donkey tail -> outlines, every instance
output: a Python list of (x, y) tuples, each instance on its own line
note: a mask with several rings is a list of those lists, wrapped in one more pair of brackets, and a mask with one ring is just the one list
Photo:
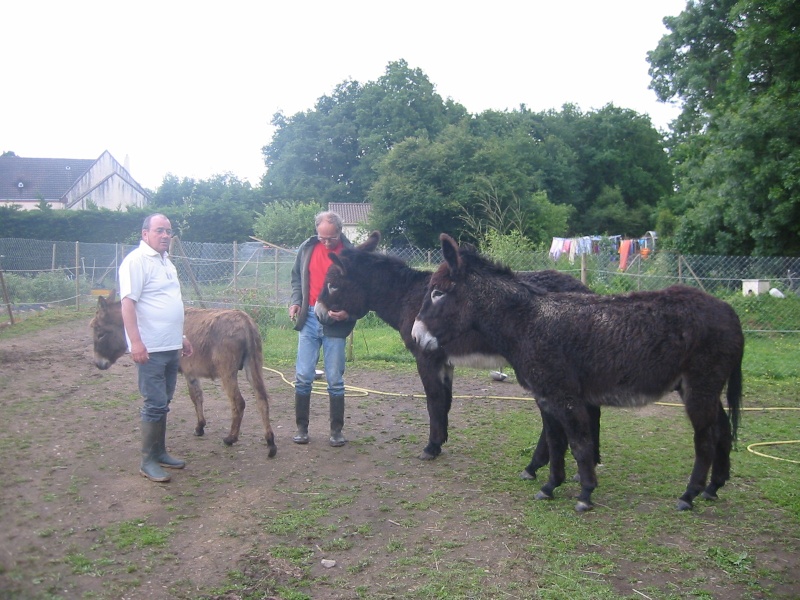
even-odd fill
[(728, 380), (727, 387), (727, 400), (732, 427), (733, 440), (737, 440), (737, 435), (740, 417), (743, 378), (742, 373), (742, 365), (741, 358), (734, 368)]

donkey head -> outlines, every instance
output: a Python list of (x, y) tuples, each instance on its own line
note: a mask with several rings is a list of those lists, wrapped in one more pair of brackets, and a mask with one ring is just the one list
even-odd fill
[(95, 315), (90, 324), (93, 333), (94, 363), (98, 368), (103, 370), (107, 369), (126, 352), (127, 348), (121, 309), (121, 302), (115, 300), (115, 294), (113, 290), (107, 299), (102, 296), (98, 297), (98, 303)]
[(412, 336), (423, 349), (432, 350), (452, 342), (462, 336), (479, 331), (483, 334), (489, 313), (502, 312), (505, 306), (524, 303), (535, 290), (535, 286), (527, 287), (518, 280), (510, 269), (484, 258), (470, 245), (459, 246), (449, 235), (442, 233), (440, 237), (442, 252), (445, 260), (431, 278), (426, 295), (412, 330)]
[[(445, 260), (431, 278), (427, 294), (424, 298), (422, 306), (416, 318), (412, 331), (412, 337), (423, 349), (433, 351), (449, 341), (466, 333), (471, 327), (471, 318), (463, 305), (462, 299), (457, 297), (469, 291), (463, 284), (467, 275), (458, 245), (449, 235), (442, 233), (440, 237), (442, 252)], [(468, 302), (469, 298), (465, 296), (464, 300)]]
[(322, 320), (326, 317), (328, 310), (345, 310), (353, 317), (359, 319), (366, 315), (369, 310), (368, 301), (368, 291), (360, 276), (359, 252), (373, 252), (379, 244), (381, 237), (379, 231), (373, 231), (365, 242), (353, 249), (344, 248), (340, 255), (330, 253), (332, 264), (329, 269), (315, 308), (318, 317)]

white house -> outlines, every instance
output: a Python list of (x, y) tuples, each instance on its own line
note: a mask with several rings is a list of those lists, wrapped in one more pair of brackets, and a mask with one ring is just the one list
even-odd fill
[(367, 233), (365, 230), (371, 209), (371, 204), (367, 203), (335, 203), (331, 202), (328, 206), (328, 210), (335, 212), (343, 219), (343, 233), (352, 243), (360, 243), (365, 238)]
[(18, 205), (25, 210), (35, 209), (42, 200), (55, 209), (83, 210), (90, 206), (118, 210), (131, 206), (142, 208), (149, 202), (149, 194), (107, 150), (96, 159), (25, 158), (14, 156), (0, 156), (0, 206)]

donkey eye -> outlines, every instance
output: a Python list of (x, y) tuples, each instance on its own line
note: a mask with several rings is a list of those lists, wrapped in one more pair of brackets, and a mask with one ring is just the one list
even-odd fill
[(445, 296), (445, 292), (435, 289), (431, 291), (431, 299), (434, 303), (440, 299)]
[(333, 285), (329, 283), (328, 286), (328, 292), (332, 294), (339, 290), (338, 289), (338, 288)]

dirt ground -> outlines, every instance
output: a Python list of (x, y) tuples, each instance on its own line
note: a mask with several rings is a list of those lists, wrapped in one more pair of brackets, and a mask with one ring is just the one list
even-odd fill
[[(349, 391), (345, 432), (351, 442), (337, 450), (327, 445), (327, 398), (313, 396), (309, 446), (293, 445), (293, 388), (277, 373), (264, 371), (279, 453), (269, 460), (254, 402), (246, 410), (240, 442), (228, 448), (221, 441), (229, 427), (229, 409), (218, 385), (206, 383), (206, 436), (194, 437), (194, 411), (181, 378), (169, 419), (168, 444), (172, 453), (189, 462), (167, 485), (146, 481), (139, 475), (139, 396), (135, 388), (135, 367), (127, 355), (106, 372), (94, 368), (87, 321), (78, 321), (33, 335), (0, 341), (0, 397), (4, 415), (0, 435), (0, 598), (240, 598), (236, 593), (214, 594), (228, 584), (234, 571), (287, 584), (301, 577), (282, 535), (289, 530), (295, 542), (314, 553), (310, 576), (317, 583), (312, 598), (401, 598), (401, 590), (423, 585), (417, 569), (397, 570), (397, 559), (386, 550), (394, 545), (419, 554), (443, 536), (468, 543), (452, 543), (449, 564), (472, 565), (486, 589), (517, 590), (515, 597), (533, 597), (535, 573), (520, 559), (529, 540), (514, 534), (520, 517), (513, 509), (505, 511), (495, 494), (484, 494), (468, 476), (467, 458), (446, 445), (444, 455), (432, 463), (416, 459), (427, 439), (427, 419), (421, 385), (416, 374), (348, 368), (347, 385), (374, 392)], [(513, 382), (494, 382), (484, 375), (456, 378), (456, 395), (525, 397), (523, 390)], [(451, 415), (451, 431), (471, 417), (470, 409), (494, 402), (502, 411), (503, 401), (472, 399), (467, 403), (457, 399)], [(147, 544), (130, 529), (170, 532), (164, 543)], [(416, 507), (405, 518), (396, 506)], [(438, 568), (436, 556), (424, 558), (432, 569)], [(246, 399), (252, 398), (248, 383), (242, 381)], [(323, 566), (323, 559), (337, 561), (334, 567)], [(447, 489), (440, 484), (447, 472)]]
[[(240, 441), (230, 448), (221, 442), (229, 427), (229, 407), (218, 383), (205, 382), (207, 430), (204, 437), (193, 436), (196, 415), (181, 377), (169, 417), (168, 444), (172, 453), (189, 461), (185, 470), (173, 470), (170, 484), (150, 483), (139, 475), (139, 396), (135, 386), (135, 365), (127, 354), (106, 372), (93, 366), (88, 322), (78, 321), (29, 336), (0, 340), (0, 387), (7, 434), (0, 436), (2, 486), (0, 516), (0, 598), (64, 597), (167, 598), (220, 586), (229, 572), (240, 569), (247, 558), (272, 561), (268, 568), (278, 579), (299, 575), (289, 561), (251, 556), (260, 546), (266, 556), (271, 542), (262, 522), (277, 508), (309, 509), (305, 501), (326, 492), (349, 494), (355, 486), (402, 494), (410, 504), (428, 497), (438, 489), (436, 473), (445, 466), (416, 459), (427, 439), (427, 416), (421, 385), (416, 374), (368, 371), (351, 365), (346, 375), (348, 387), (361, 388), (348, 393), (345, 433), (351, 442), (341, 449), (328, 447), (327, 396), (313, 395), (309, 446), (292, 444), (294, 429), (292, 374), (264, 371), (279, 454), (269, 459), (254, 401), (246, 409)], [(349, 579), (358, 579), (352, 562), (369, 557), (374, 564), (379, 547), (408, 526), (381, 516), (381, 495), (369, 494), (348, 505), (339, 518), (369, 524), (373, 547), (361, 545), (358, 553), (320, 550), (320, 558), (348, 555), (329, 571), (317, 560), (311, 576), (337, 576), (350, 566)], [(128, 553), (129, 574), (101, 556), (110, 529), (129, 521), (173, 528), (167, 551), (149, 557), (147, 547)], [(517, 384), (482, 377), (458, 381), (456, 394), (524, 396)], [(477, 556), (508, 552), (500, 540), (485, 540), (469, 551)], [(437, 511), (431, 510), (428, 521), (414, 528), (422, 536), (436, 535)], [(447, 496), (463, 497), (475, 494), (466, 480), (461, 489), (447, 490)], [(312, 597), (357, 597), (322, 591)], [(246, 400), (253, 397), (247, 381), (240, 377)], [(359, 390), (386, 391), (394, 395), (366, 393)]]

